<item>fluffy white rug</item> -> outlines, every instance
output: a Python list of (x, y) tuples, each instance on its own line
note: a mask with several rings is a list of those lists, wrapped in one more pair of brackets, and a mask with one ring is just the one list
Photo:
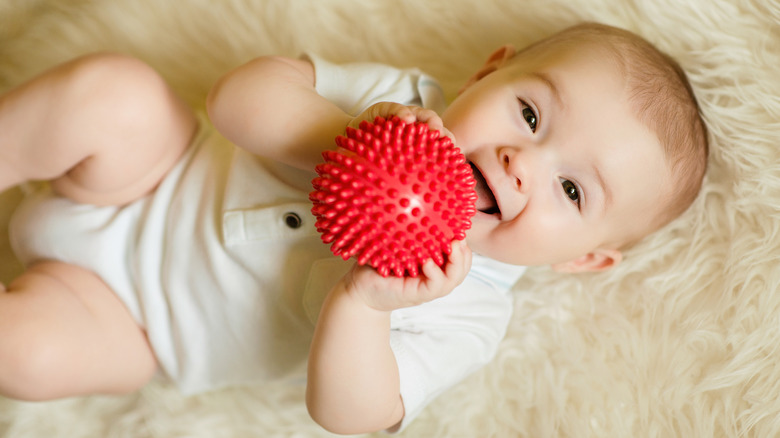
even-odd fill
[[(441, 78), (450, 95), (492, 49), (508, 41), (520, 46), (581, 20), (597, 20), (636, 31), (678, 59), (689, 73), (709, 126), (712, 143), (709, 174), (701, 197), (685, 215), (631, 252), (621, 267), (607, 274), (565, 277), (537, 268), (518, 286), (516, 315), (495, 362), (443, 395), (402, 435), (408, 437), (780, 437), (780, 202), (780, 3), (776, 0), (487, 0), (483, 1), (235, 0), (4, 0), (0, 2), (0, 90), (4, 90), (51, 65), (88, 51), (109, 50), (133, 53), (154, 65), (193, 106), (201, 107), (210, 84), (224, 71), (262, 53), (295, 55), (306, 49), (337, 61), (378, 60), (402, 66), (416, 65)], [(124, 397), (93, 397), (30, 405), (0, 398), (0, 432), (5, 437), (327, 437), (306, 415), (302, 386), (272, 384), (184, 398), (169, 387), (155, 383), (136, 394)], [(19, 269), (1, 241), (0, 278), (6, 281)], [(19, 194), (10, 191), (0, 197), (3, 225)]]

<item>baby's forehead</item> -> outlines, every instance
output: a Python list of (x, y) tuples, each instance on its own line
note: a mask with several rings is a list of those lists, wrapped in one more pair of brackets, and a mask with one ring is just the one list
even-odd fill
[[(559, 104), (566, 107), (579, 105), (592, 109), (616, 102), (625, 107), (627, 112), (636, 113), (633, 109), (633, 98), (629, 88), (625, 69), (619, 58), (601, 45), (573, 45), (557, 44), (549, 50), (538, 50), (526, 53), (522, 52), (515, 56), (510, 65), (510, 80), (520, 83), (528, 80), (540, 82), (544, 91), (549, 91)], [(590, 100), (577, 102), (580, 95), (590, 95)]]
[(559, 43), (548, 48), (544, 47), (527, 52), (520, 52), (510, 61), (509, 68), (513, 70), (514, 80), (521, 81), (529, 77), (540, 78), (554, 86), (556, 90), (561, 91), (561, 95), (572, 89), (592, 86), (595, 82), (605, 89), (609, 89), (614, 96), (620, 96), (623, 101), (628, 102), (632, 99), (627, 86), (627, 71), (621, 58), (613, 51), (604, 45), (596, 44), (569, 44)]
[(615, 68), (625, 74), (625, 65), (634, 55), (624, 47), (606, 40), (589, 38), (577, 40), (570, 39), (556, 40), (530, 46), (519, 51), (510, 62), (528, 63), (537, 60), (545, 63), (564, 62), (571, 59), (588, 59), (601, 64), (606, 68)]
[(674, 198), (673, 194), (677, 183), (673, 168), (657, 135), (650, 129), (643, 125), (625, 133), (625, 141), (621, 144), (617, 144), (614, 149), (602, 151), (601, 170), (612, 194), (613, 202), (606, 207), (605, 218), (619, 229), (624, 228), (625, 243), (640, 239), (657, 228), (658, 218), (663, 215)]

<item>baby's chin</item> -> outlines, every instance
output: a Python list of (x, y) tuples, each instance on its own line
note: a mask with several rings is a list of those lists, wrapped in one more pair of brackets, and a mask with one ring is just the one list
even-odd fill
[(476, 254), (500, 261), (504, 257), (501, 252), (492, 247), (490, 236), (492, 231), (498, 222), (493, 216), (478, 212), (472, 219), (472, 227), (467, 231), (465, 240), (471, 251)]

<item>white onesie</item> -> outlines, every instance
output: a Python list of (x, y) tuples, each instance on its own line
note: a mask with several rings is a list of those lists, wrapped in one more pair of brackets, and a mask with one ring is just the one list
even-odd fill
[[(11, 242), (18, 257), (26, 263), (49, 258), (84, 266), (99, 274), (127, 306), (133, 317), (146, 331), (164, 374), (186, 395), (232, 385), (303, 376), (314, 323), (325, 295), (351, 264), (333, 256), (316, 233), (308, 195), (314, 173), (302, 171), (252, 155), (228, 142), (202, 117), (200, 131), (191, 147), (153, 193), (124, 207), (100, 207), (73, 203), (44, 189), (26, 198), (11, 222)], [(407, 424), (438, 394), (490, 360), (505, 333), (512, 309), (509, 290), (525, 269), (474, 255), (472, 269), (464, 283), (446, 297), (416, 307), (394, 311), (391, 316), (391, 344), (398, 363)], [(443, 110), (444, 100), (438, 84), (421, 72), (368, 63), (338, 66), (310, 56), (315, 66), (317, 91), (354, 116), (373, 103), (386, 100)]]

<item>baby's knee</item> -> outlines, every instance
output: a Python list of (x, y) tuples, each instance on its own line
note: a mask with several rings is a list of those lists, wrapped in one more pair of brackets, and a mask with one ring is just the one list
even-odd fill
[(144, 142), (161, 135), (170, 141), (180, 140), (172, 133), (181, 127), (185, 134), (185, 141), (189, 141), (194, 128), (195, 120), (190, 109), (174, 92), (162, 76), (152, 67), (139, 59), (125, 55), (109, 53), (99, 53), (82, 58), (77, 64), (74, 82), (80, 83), (74, 88), (84, 88), (81, 102), (87, 101), (92, 107), (83, 113), (85, 126), (89, 126), (90, 120), (102, 120), (102, 129), (110, 131), (112, 135)]
[(96, 53), (77, 58), (69, 64), (67, 68), (63, 69), (62, 82), (63, 95), (58, 97), (70, 102), (71, 108), (82, 110), (81, 114), (98, 123), (103, 118), (108, 117), (112, 125), (130, 124), (129, 128), (135, 128), (138, 123), (155, 120), (162, 112), (166, 111), (170, 94), (168, 87), (163, 78), (150, 66), (139, 59), (127, 55), (111, 53)]
[(106, 95), (120, 99), (146, 99), (148, 92), (164, 85), (164, 81), (156, 71), (142, 60), (128, 55), (113, 53), (97, 53), (81, 57), (76, 63), (75, 74), (85, 81), (87, 86), (95, 90), (102, 91), (101, 95)]

